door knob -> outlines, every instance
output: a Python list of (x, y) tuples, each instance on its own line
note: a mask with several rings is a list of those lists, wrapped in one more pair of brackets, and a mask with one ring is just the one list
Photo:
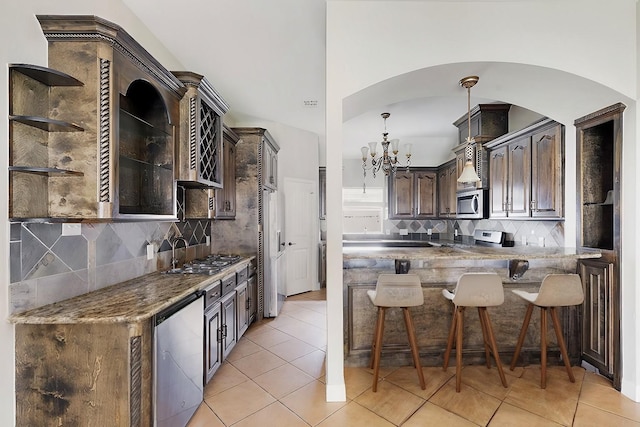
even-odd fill
[(297, 244), (295, 243), (289, 242), (288, 245), (291, 246)]

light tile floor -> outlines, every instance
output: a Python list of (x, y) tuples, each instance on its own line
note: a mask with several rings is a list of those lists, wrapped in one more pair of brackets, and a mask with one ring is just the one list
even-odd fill
[(640, 404), (628, 399), (615, 390), (607, 379), (574, 366), (576, 382), (570, 383), (563, 367), (549, 367), (546, 391), (539, 388), (540, 366), (531, 366), (511, 371), (506, 367), (508, 389), (503, 388), (495, 368), (489, 370), (484, 366), (468, 366), (463, 369), (461, 393), (455, 393), (455, 369), (450, 367), (446, 372), (438, 367), (423, 368), (426, 381), (426, 390), (420, 390), (413, 367), (381, 368), (378, 393), (371, 392), (372, 370), (365, 368), (345, 368), (347, 402), (325, 402), (324, 368), (326, 345), (326, 319), (325, 293), (321, 291), (303, 294), (287, 299), (279, 317), (253, 324), (237, 344), (228, 358), (205, 389), (205, 400), (191, 420), (189, 427), (250, 426), (275, 427), (320, 426), (324, 427), (433, 426), (640, 426)]

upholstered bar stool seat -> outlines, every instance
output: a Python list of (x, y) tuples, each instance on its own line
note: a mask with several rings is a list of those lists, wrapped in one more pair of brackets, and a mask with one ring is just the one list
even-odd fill
[(541, 322), (540, 326), (541, 340), (541, 388), (546, 388), (546, 378), (547, 348), (546, 336), (547, 326), (547, 310), (549, 310), (564, 364), (571, 382), (575, 382), (564, 341), (556, 308), (566, 306), (572, 306), (582, 304), (584, 297), (582, 285), (580, 278), (577, 274), (549, 274), (543, 280), (537, 293), (528, 292), (523, 290), (511, 290), (517, 295), (527, 301), (528, 305), (522, 327), (511, 363), (510, 370), (514, 369), (524, 341), (534, 306), (541, 307)]
[(494, 273), (467, 273), (460, 276), (454, 292), (443, 289), (443, 296), (452, 301), (455, 307), (444, 358), (443, 370), (447, 369), (455, 336), (456, 346), (456, 391), (460, 393), (461, 383), (463, 328), (464, 311), (466, 307), (477, 307), (483, 336), (487, 367), (490, 368), (490, 353), (493, 354), (503, 387), (507, 387), (507, 383), (505, 378), (488, 312), (486, 307), (502, 305), (504, 301), (504, 291), (500, 277)]
[(408, 307), (424, 305), (424, 298), (419, 277), (414, 274), (379, 274), (375, 290), (366, 291), (373, 304), (378, 307), (376, 328), (372, 345), (371, 368), (374, 369), (372, 391), (376, 393), (379, 373), (379, 369), (384, 328), (385, 313), (387, 308), (398, 307), (403, 308), (404, 319), (414, 364), (417, 370), (421, 388), (425, 389), (425, 382), (420, 362), (415, 331)]

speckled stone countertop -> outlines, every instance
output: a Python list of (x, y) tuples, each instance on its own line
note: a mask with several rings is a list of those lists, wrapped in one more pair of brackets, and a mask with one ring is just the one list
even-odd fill
[(454, 260), (493, 260), (566, 258), (571, 259), (596, 258), (601, 257), (601, 251), (596, 249), (556, 247), (520, 246), (508, 247), (496, 247), (477, 245), (468, 245), (448, 242), (434, 241), (434, 247), (419, 246), (415, 247), (378, 247), (369, 243), (361, 246), (353, 244), (343, 247), (343, 256), (344, 260), (357, 259), (384, 259), (435, 260), (449, 259)]
[(133, 323), (143, 321), (149, 318), (194, 292), (205, 288), (233, 272), (247, 266), (253, 257), (249, 257), (228, 267), (213, 275), (185, 274), (167, 274), (156, 272), (68, 299), (20, 313), (14, 313), (7, 320), (12, 323), (33, 324), (105, 323)]

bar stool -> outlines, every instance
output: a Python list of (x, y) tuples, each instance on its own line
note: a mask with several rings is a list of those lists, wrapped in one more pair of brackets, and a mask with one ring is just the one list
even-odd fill
[(534, 306), (541, 307), (541, 322), (540, 326), (541, 338), (541, 388), (546, 389), (546, 378), (547, 346), (546, 338), (547, 324), (547, 309), (550, 312), (555, 332), (567, 373), (571, 382), (575, 382), (561, 330), (556, 307), (571, 306), (582, 304), (584, 297), (582, 285), (580, 278), (577, 274), (549, 274), (543, 280), (537, 293), (533, 293), (522, 290), (513, 290), (511, 291), (529, 303), (513, 357), (511, 362), (510, 369), (514, 369), (523, 344)]
[(414, 274), (379, 274), (376, 289), (367, 291), (368, 296), (373, 304), (378, 307), (376, 328), (372, 345), (372, 354), (370, 366), (374, 370), (372, 391), (376, 393), (378, 379), (386, 308), (399, 307), (403, 308), (404, 319), (414, 363), (418, 373), (421, 389), (425, 389), (425, 381), (420, 362), (415, 331), (408, 307), (419, 306), (425, 302), (419, 277)]
[(483, 336), (487, 367), (490, 368), (490, 352), (493, 354), (502, 384), (506, 388), (507, 384), (499, 356), (495, 338), (487, 310), (488, 306), (500, 306), (504, 301), (504, 291), (500, 277), (494, 273), (466, 273), (461, 275), (453, 293), (443, 288), (443, 296), (452, 301), (455, 306), (446, 349), (444, 356), (444, 371), (448, 368), (449, 359), (455, 335), (456, 341), (456, 392), (460, 392), (461, 384), (463, 328), (464, 311), (466, 307), (477, 307)]

